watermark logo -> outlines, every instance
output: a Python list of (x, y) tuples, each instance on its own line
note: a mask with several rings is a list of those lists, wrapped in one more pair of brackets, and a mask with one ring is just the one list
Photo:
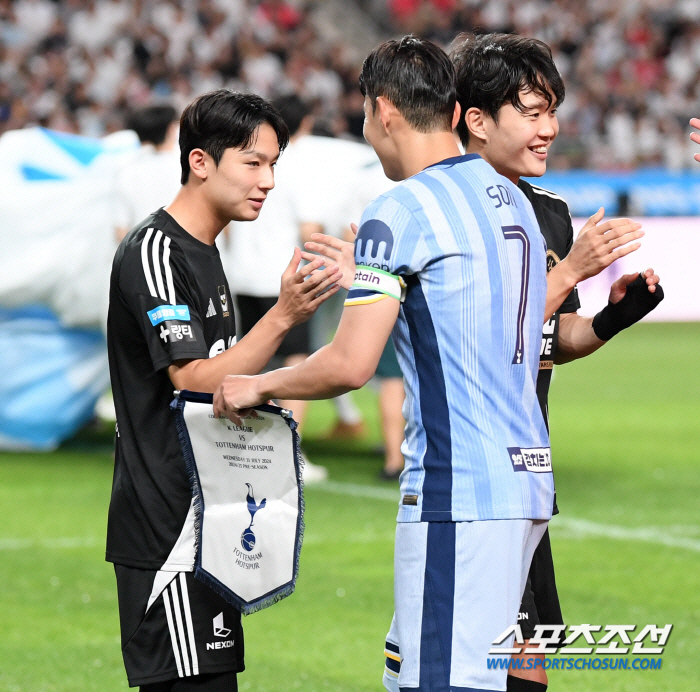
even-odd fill
[[(535, 625), (535, 635), (530, 638), (526, 647), (521, 626), (517, 624), (509, 627), (492, 643), (492, 647), (489, 651), (489, 655), (518, 654), (552, 654), (561, 653), (573, 655), (624, 655), (630, 652), (634, 655), (661, 655), (673, 628), (670, 623), (662, 627), (652, 624), (646, 625), (631, 639), (637, 625), (599, 625), (585, 624), (568, 626), (568, 636), (564, 636), (567, 625)], [(515, 644), (520, 645), (509, 647), (499, 646), (513, 635)], [(593, 632), (606, 632), (599, 640), (594, 639)], [(586, 646), (570, 646), (582, 638)], [(653, 646), (644, 643), (647, 639)]]

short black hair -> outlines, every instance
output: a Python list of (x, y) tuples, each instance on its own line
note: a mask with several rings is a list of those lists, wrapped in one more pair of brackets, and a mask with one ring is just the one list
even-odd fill
[(457, 38), (450, 56), (455, 66), (457, 94), (462, 114), (456, 129), (462, 143), (466, 148), (469, 140), (469, 132), (463, 116), (469, 108), (479, 108), (497, 123), (500, 108), (508, 103), (518, 110), (524, 109), (519, 95), (523, 92), (534, 92), (544, 97), (550, 106), (558, 107), (566, 97), (564, 83), (555, 65), (550, 48), (540, 40), (511, 34), (492, 33), (474, 36), (463, 34)]
[(389, 40), (379, 46), (368, 55), (363, 64), (359, 80), (362, 94), (370, 98), (374, 112), (377, 97), (383, 96), (397, 108), (411, 127), (424, 133), (451, 129), (456, 99), (455, 76), (454, 68), (447, 55), (440, 47), (429, 41), (408, 35), (399, 40)]
[(276, 132), (280, 153), (289, 143), (289, 131), (282, 118), (270, 102), (257, 95), (237, 92), (225, 89), (221, 89), (203, 94), (188, 105), (181, 116), (179, 137), (181, 170), (181, 184), (186, 184), (190, 174), (189, 155), (194, 148), (200, 148), (212, 157), (217, 166), (227, 148), (245, 149), (255, 141), (259, 127), (266, 122)]
[(280, 96), (272, 101), (273, 106), (278, 110), (288, 128), (290, 135), (295, 135), (299, 129), (303, 120), (312, 113), (312, 109), (308, 103), (296, 94), (288, 94), (290, 95)]
[(138, 136), (141, 143), (150, 143), (156, 146), (162, 144), (165, 140), (169, 126), (176, 120), (177, 112), (173, 106), (164, 104), (143, 107), (129, 113), (126, 119), (126, 128), (135, 131)]

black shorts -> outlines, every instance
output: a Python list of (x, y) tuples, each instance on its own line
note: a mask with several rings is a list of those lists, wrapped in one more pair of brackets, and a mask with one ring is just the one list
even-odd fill
[[(237, 294), (235, 298), (239, 316), (241, 338), (247, 334), (254, 326), (277, 302), (278, 297), (260, 297)], [(276, 353), (278, 357), (285, 358), (289, 356), (310, 353), (310, 342), (308, 321), (292, 328), (285, 337)]]
[[(560, 625), (564, 624), (557, 591), (554, 570), (549, 533), (547, 529), (534, 553), (518, 617), (524, 639), (534, 637), (536, 624), (549, 625)], [(566, 635), (562, 632), (562, 640)], [(546, 636), (552, 635), (547, 631)]]
[(122, 651), (129, 684), (133, 687), (195, 675), (244, 670), (244, 645), (240, 613), (206, 585), (196, 580), (191, 572), (167, 573), (115, 565), (120, 616)]

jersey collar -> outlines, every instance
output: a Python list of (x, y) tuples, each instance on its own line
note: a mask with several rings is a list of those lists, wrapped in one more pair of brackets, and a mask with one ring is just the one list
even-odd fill
[(459, 156), (451, 157), (435, 163), (428, 166), (422, 170), (427, 170), (433, 167), (440, 166), (450, 166), (455, 165), (459, 163), (481, 158), (479, 154), (474, 153)]

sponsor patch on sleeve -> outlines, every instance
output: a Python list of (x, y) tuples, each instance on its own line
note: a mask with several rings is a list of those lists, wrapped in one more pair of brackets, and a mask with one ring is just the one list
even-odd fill
[(530, 448), (526, 449), (517, 447), (508, 447), (508, 451), (514, 471), (519, 472), (524, 471), (538, 473), (545, 473), (552, 472), (551, 457), (551, 452), (550, 448)]
[(406, 285), (402, 278), (377, 268), (359, 265), (356, 270), (355, 278), (344, 305), (357, 305), (375, 302), (389, 296), (403, 302), (405, 296)]
[(188, 322), (191, 320), (190, 316), (189, 307), (186, 305), (163, 305), (146, 312), (153, 326), (156, 326), (164, 321), (175, 320)]
[(176, 343), (184, 341), (192, 342), (197, 340), (192, 328), (191, 324), (174, 321), (166, 321), (159, 327), (158, 334), (164, 343)]

